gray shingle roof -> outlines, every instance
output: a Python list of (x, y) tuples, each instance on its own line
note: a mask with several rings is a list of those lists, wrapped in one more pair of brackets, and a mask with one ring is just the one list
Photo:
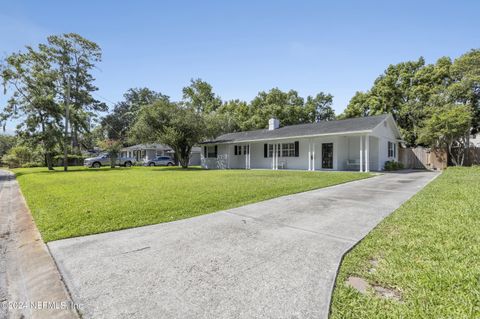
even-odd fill
[(373, 129), (389, 116), (388, 114), (381, 114), (383, 115), (365, 117), (353, 118), (331, 121), (324, 121), (317, 123), (301, 124), (282, 127), (274, 130), (265, 129), (225, 134), (218, 137), (216, 139), (204, 142), (203, 144), (240, 142), (269, 139), (285, 138), (317, 135), (354, 132), (359, 131), (368, 131)]
[(152, 149), (162, 150), (166, 149), (170, 149), (171, 148), (167, 146), (162, 144), (138, 144), (136, 145), (135, 145), (123, 148), (122, 150), (127, 151), (135, 150)]
[[(168, 146), (163, 144), (153, 143), (155, 144), (139, 144), (127, 147), (121, 149), (121, 151), (131, 151), (135, 150), (154, 149), (159, 150), (172, 151), (171, 147)], [(193, 146), (191, 152), (193, 153), (197, 153), (201, 152), (201, 148), (197, 146)]]

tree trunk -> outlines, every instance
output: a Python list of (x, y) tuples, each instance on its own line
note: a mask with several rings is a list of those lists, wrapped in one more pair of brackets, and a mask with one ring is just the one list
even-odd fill
[(115, 168), (116, 160), (117, 159), (116, 156), (112, 155), (111, 158), (111, 168)]
[(456, 166), (458, 166), (456, 157), (454, 153), (453, 152), (452, 142), (448, 142), (447, 147), (448, 154), (450, 157), (452, 161), (452, 163)]
[(181, 150), (180, 159), (180, 163), (182, 168), (188, 168), (189, 160), (189, 152), (185, 150)]
[(470, 166), (470, 131), (469, 131), (466, 136), (466, 155), (465, 157), (466, 165)]
[(180, 159), (180, 164), (182, 168), (188, 168), (189, 161), (189, 157), (187, 155), (186, 157), (182, 156)]
[(53, 170), (53, 168), (52, 157), (51, 152), (48, 151), (45, 155), (46, 163), (46, 164), (48, 168), (48, 170)]

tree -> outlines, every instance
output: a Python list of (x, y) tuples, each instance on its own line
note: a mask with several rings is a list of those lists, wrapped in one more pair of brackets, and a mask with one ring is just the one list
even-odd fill
[(429, 118), (425, 121), (425, 125), (421, 130), (419, 139), (421, 142), (434, 147), (447, 149), (449, 155), (455, 165), (463, 165), (467, 140), (470, 133), (472, 114), (470, 107), (463, 105), (446, 104), (440, 107), (436, 107)]
[(0, 158), (7, 153), (10, 149), (14, 147), (17, 141), (17, 139), (15, 136), (0, 134)]
[(0, 122), (15, 119), (20, 121), (17, 131), (33, 142), (38, 142), (42, 144), (45, 151), (45, 160), (48, 167), (52, 169), (52, 153), (54, 148), (61, 144), (60, 139), (63, 139), (65, 154), (64, 162), (67, 169), (67, 160), (66, 155), (69, 149), (79, 149), (81, 134), (88, 132), (90, 128), (90, 121), (95, 115), (95, 111), (106, 111), (106, 105), (93, 98), (91, 94), (98, 89), (93, 84), (94, 79), (91, 72), (95, 65), (101, 58), (100, 48), (95, 43), (83, 38), (77, 34), (72, 33), (48, 37), (46, 44), (40, 44), (37, 49), (27, 47), (25, 52), (11, 54), (5, 60), (0, 69), (3, 85), (6, 93), (11, 91), (11, 96), (0, 115)]
[(304, 108), (305, 117), (304, 121), (308, 122), (312, 122), (329, 121), (335, 119), (335, 113), (332, 107), (333, 101), (333, 96), (330, 94), (326, 94), (322, 92), (313, 97), (308, 95)]
[(298, 95), (298, 92), (294, 90), (284, 92), (277, 88), (273, 88), (268, 92), (259, 92), (257, 96), (251, 101), (250, 106), (252, 115), (248, 121), (250, 126), (254, 128), (263, 128), (268, 127), (268, 120), (273, 117), (279, 119), (282, 125), (292, 125), (304, 122), (303, 113), (304, 99)]
[(100, 147), (109, 154), (111, 163), (111, 168), (115, 168), (118, 156), (121, 150), (123, 145), (120, 141), (116, 140), (106, 139), (108, 140), (101, 141), (99, 144)]
[(140, 111), (131, 133), (137, 140), (145, 143), (160, 142), (170, 146), (174, 151), (179, 161), (182, 168), (187, 168), (189, 163), (190, 155), (192, 147), (206, 138), (207, 134), (207, 128), (202, 114), (198, 113), (196, 109), (189, 107), (185, 107), (177, 103), (160, 100), (153, 104), (142, 107)]
[[(90, 119), (95, 116), (96, 112), (108, 110), (106, 104), (99, 101), (92, 96), (92, 93), (99, 89), (93, 84), (95, 80), (91, 72), (97, 63), (101, 61), (101, 49), (96, 43), (86, 39), (75, 33), (69, 33), (58, 36), (49, 36), (46, 45), (40, 45), (41, 51), (45, 52), (52, 64), (58, 74), (57, 83), (59, 96), (63, 103), (65, 118), (65, 130), (64, 141), (65, 154), (64, 159), (66, 171), (67, 167), (67, 150), (69, 140), (72, 148), (72, 150), (80, 151), (80, 144), (79, 139), (81, 134), (90, 131)], [(70, 122), (70, 134), (67, 130)]]
[(2, 162), (6, 163), (10, 168), (15, 168), (25, 166), (38, 166), (41, 161), (41, 156), (36, 147), (29, 146), (23, 145), (19, 145), (11, 148), (2, 158)]
[(340, 115), (341, 118), (364, 117), (369, 116), (370, 112), (369, 99), (369, 94), (364, 92), (357, 91), (350, 101), (348, 105), (343, 114)]
[(57, 88), (55, 84), (57, 73), (52, 68), (48, 56), (45, 51), (35, 51), (32, 47), (27, 47), (27, 51), (23, 53), (15, 53), (7, 57), (0, 69), (3, 84), (5, 92), (12, 91), (12, 95), (0, 114), (0, 122), (14, 119), (20, 122), (17, 128), (17, 134), (21, 135), (25, 138), (29, 138), (33, 144), (39, 143), (43, 145), (45, 159), (45, 163), (51, 171), (53, 168), (52, 159), (54, 147), (59, 141), (60, 131), (61, 109), (60, 105), (56, 102)]
[(473, 127), (478, 127), (480, 91), (480, 55), (479, 50), (473, 50), (453, 61), (448, 57), (442, 57), (434, 64), (426, 64), (423, 58), (417, 60), (391, 65), (375, 81), (371, 89), (366, 92), (358, 92), (353, 96), (342, 117), (349, 117), (366, 116), (387, 113), (393, 114), (407, 143), (414, 146), (423, 143), (425, 139), (420, 140), (419, 135), (425, 122), (429, 119), (435, 107), (442, 107), (447, 103), (468, 105), (474, 114), (472, 123)]
[(416, 132), (420, 126), (421, 119), (423, 118), (423, 112), (429, 97), (429, 89), (442, 79), (433, 79), (431, 71), (420, 73), (425, 67), (425, 61), (422, 57), (415, 61), (410, 61), (388, 66), (384, 73), (377, 78), (369, 91), (365, 92), (357, 92), (351, 100), (342, 117), (346, 117), (369, 116), (389, 113), (394, 116), (407, 143), (415, 145), (417, 141)]
[(215, 111), (221, 106), (222, 102), (221, 98), (214, 93), (211, 85), (204, 81), (200, 79), (191, 79), (189, 86), (183, 88), (183, 101), (185, 104), (187, 106), (194, 109), (198, 113), (205, 113), (207, 114)]
[(472, 50), (461, 56), (453, 62), (451, 69), (452, 84), (449, 88), (450, 97), (454, 102), (469, 106), (473, 112), (472, 117), (472, 133), (476, 133), (479, 132), (480, 126), (480, 49)]
[(217, 111), (218, 116), (220, 117), (220, 121), (222, 121), (223, 131), (224, 133), (231, 132), (246, 131), (252, 128), (248, 125), (248, 121), (251, 116), (250, 108), (247, 102), (236, 99), (224, 102)]
[(124, 95), (124, 100), (115, 104), (113, 111), (102, 119), (100, 122), (101, 127), (108, 139), (113, 139), (125, 142), (128, 138), (128, 134), (142, 106), (149, 105), (158, 100), (163, 100), (167, 102), (169, 101), (169, 97), (158, 92), (156, 92), (147, 88), (130, 88)]

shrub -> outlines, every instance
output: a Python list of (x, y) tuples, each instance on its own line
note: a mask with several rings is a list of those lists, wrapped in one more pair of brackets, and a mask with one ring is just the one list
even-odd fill
[[(85, 158), (87, 158), (88, 157), (80, 154), (68, 154), (67, 157), (68, 165), (83, 165), (83, 162)], [(63, 154), (59, 154), (55, 156), (54, 157), (54, 161), (55, 165), (60, 166), (64, 165), (63, 164), (64, 156)]]
[(36, 152), (30, 148), (26, 146), (17, 146), (10, 149), (7, 154), (2, 157), (2, 162), (6, 163), (9, 168), (21, 167), (26, 164), (32, 165), (41, 166), (42, 160), (41, 156)]
[(41, 163), (35, 162), (29, 162), (22, 164), (21, 167), (24, 168), (41, 167), (42, 165)]
[(403, 169), (404, 167), (403, 163), (398, 162), (394, 161), (386, 161), (384, 167), (385, 170), (387, 171), (391, 171)]

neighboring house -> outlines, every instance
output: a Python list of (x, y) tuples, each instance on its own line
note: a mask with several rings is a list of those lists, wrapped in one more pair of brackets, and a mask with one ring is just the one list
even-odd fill
[[(167, 156), (174, 157), (174, 152), (169, 146), (161, 144), (139, 144), (128, 147), (121, 149), (121, 156), (131, 157), (135, 158), (137, 162), (141, 162), (151, 160), (158, 156)], [(189, 165), (201, 165), (201, 147), (193, 147), (191, 153)]]
[(385, 162), (391, 160), (398, 161), (398, 150), (401, 139), (400, 133), (393, 117), (387, 114), (383, 115), (306, 124), (279, 127), (279, 121), (271, 118), (267, 129), (225, 134), (213, 140), (203, 143), (202, 167), (212, 169), (234, 168), (289, 169), (314, 170), (339, 170), (378, 171), (383, 170)]
[(470, 145), (470, 146), (479, 147), (480, 147), (480, 133), (478, 133), (470, 135), (470, 141), (469, 139)]

